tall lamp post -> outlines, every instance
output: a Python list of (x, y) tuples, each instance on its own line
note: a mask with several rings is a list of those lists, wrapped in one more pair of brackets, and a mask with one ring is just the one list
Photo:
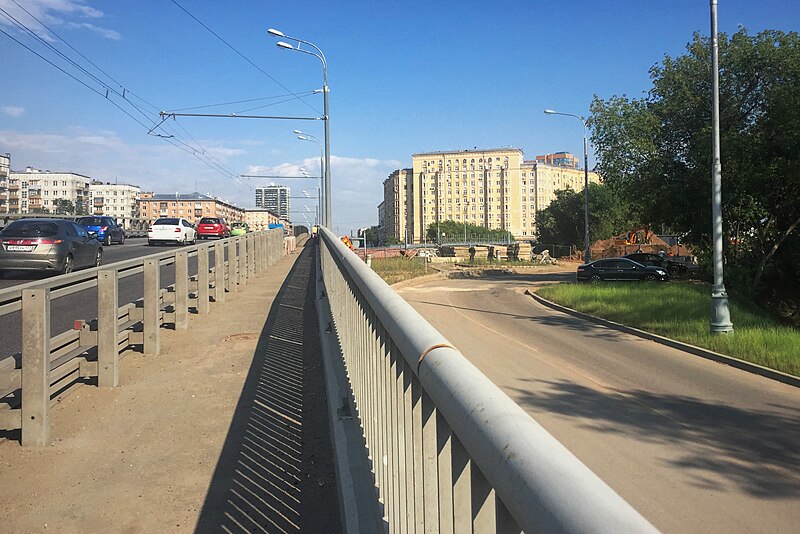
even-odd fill
[(721, 198), (721, 169), (719, 127), (719, 75), (718, 52), (717, 0), (710, 0), (712, 55), (712, 145), (713, 149), (712, 176), (712, 216), (713, 262), (712, 311), (710, 329), (713, 334), (728, 333), (733, 332), (733, 325), (730, 319), (729, 303), (723, 280), (723, 261), (722, 236), (723, 232)]
[[(322, 62), (323, 72), (323, 89), (324, 107), (323, 111), (324, 129), (325, 161), (324, 198), (325, 202), (324, 213), (325, 226), (332, 225), (330, 196), (331, 192), (330, 165), (329, 109), (328, 103), (329, 95), (329, 88), (327, 82), (327, 63), (324, 54), (320, 48), (313, 43), (297, 38), (289, 36), (278, 30), (271, 28), (266, 31), (271, 35), (291, 40), (298, 43), (296, 46), (282, 41), (277, 42), (276, 45), (281, 48), (297, 51), (317, 57)], [(303, 43), (313, 48), (316, 52), (307, 50), (300, 48)]]
[[(325, 173), (323, 153), (323, 146), (319, 139), (315, 136), (303, 132), (295, 129), (293, 133), (297, 134), (297, 138), (304, 141), (315, 142), (320, 146), (320, 179), (324, 180)], [(323, 226), (328, 226), (328, 222), (321, 214), (320, 219)], [(320, 202), (320, 211), (323, 205)]]
[(584, 130), (583, 141), (584, 169), (585, 180), (584, 187), (584, 211), (585, 219), (584, 236), (585, 242), (584, 263), (589, 263), (591, 259), (589, 235), (589, 198), (588, 159), (587, 123), (584, 117), (574, 114), (558, 112), (551, 109), (545, 109), (544, 113), (550, 115), (562, 115), (577, 118), (583, 125), (583, 132)]

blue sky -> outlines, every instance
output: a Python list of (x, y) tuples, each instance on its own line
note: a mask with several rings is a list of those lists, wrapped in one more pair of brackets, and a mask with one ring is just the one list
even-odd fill
[[(607, 98), (615, 94), (640, 95), (650, 87), (648, 69), (667, 55), (680, 55), (694, 32), (709, 33), (708, 0), (482, 1), (271, 1), (203, 2), (176, 1), (258, 67), (251, 65), (169, 0), (15, 0), (120, 84), (110, 81), (10, 0), (0, 0), (0, 7), (120, 92), (124, 86), (126, 101), (79, 71), (8, 21), (0, 10), (0, 28), (88, 84), (87, 88), (0, 33), (0, 153), (11, 152), (13, 169), (36, 168), (77, 172), (100, 180), (133, 183), (158, 193), (206, 191), (247, 207), (254, 203), (253, 186), (276, 182), (292, 186), (293, 196), (316, 195), (315, 181), (234, 178), (240, 174), (298, 175), (300, 167), (318, 173), (319, 147), (296, 139), (291, 130), (299, 129), (323, 138), (322, 122), (182, 117), (157, 130), (185, 150), (146, 133), (158, 121), (158, 112), (243, 100), (263, 100), (194, 110), (201, 113), (238, 113), (313, 117), (322, 115), (321, 94), (286, 99), (287, 90), (300, 95), (322, 87), (321, 64), (311, 56), (277, 48), (265, 29), (272, 27), (319, 45), (327, 57), (330, 92), (333, 226), (340, 233), (376, 223), (383, 181), (392, 170), (410, 165), (413, 152), (508, 146), (521, 147), (528, 157), (561, 150), (581, 154), (581, 124), (572, 118), (544, 116), (544, 108), (585, 115), (594, 94)], [(752, 34), (767, 28), (795, 32), (800, 24), (800, 2), (719, 0), (719, 30), (731, 33), (743, 24)], [(314, 210), (314, 204), (293, 199), (294, 208)], [(134, 115), (134, 121), (112, 103)]]

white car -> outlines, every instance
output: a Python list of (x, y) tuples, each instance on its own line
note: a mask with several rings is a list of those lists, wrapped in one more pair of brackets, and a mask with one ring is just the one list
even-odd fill
[(173, 242), (181, 245), (192, 244), (196, 244), (196, 231), (194, 227), (190, 222), (183, 218), (159, 218), (151, 225), (148, 231), (148, 245), (154, 245), (161, 243)]

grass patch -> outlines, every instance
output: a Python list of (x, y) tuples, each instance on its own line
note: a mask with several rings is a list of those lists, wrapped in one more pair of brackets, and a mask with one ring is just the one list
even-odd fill
[(385, 281), (390, 285), (398, 282), (434, 273), (435, 271), (428, 266), (426, 270), (425, 258), (409, 258), (396, 257), (392, 258), (372, 259), (372, 269)]
[(800, 331), (776, 322), (752, 304), (730, 299), (731, 315), (735, 333), (728, 335), (712, 335), (709, 330), (711, 307), (710, 288), (700, 285), (679, 283), (657, 284), (559, 284), (539, 289), (536, 293), (547, 299), (576, 310), (666, 337), (685, 342), (800, 377)]

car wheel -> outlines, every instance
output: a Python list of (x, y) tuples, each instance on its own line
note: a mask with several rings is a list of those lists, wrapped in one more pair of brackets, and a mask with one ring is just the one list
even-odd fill
[(61, 274), (68, 274), (72, 272), (74, 268), (74, 260), (72, 255), (68, 254), (65, 258), (64, 262), (61, 269)]
[(589, 282), (593, 284), (594, 284), (598, 283), (602, 281), (601, 277), (598, 275), (596, 274), (589, 277)]
[(681, 268), (677, 265), (670, 265), (667, 270), (668, 273), (670, 277), (677, 277), (681, 275)]
[(98, 248), (96, 252), (94, 265), (95, 267), (99, 267), (101, 265), (102, 261), (103, 252), (101, 248)]
[(188, 241), (188, 235), (184, 234), (183, 239), (179, 244), (181, 245), (179, 246), (186, 246)]
[(649, 274), (644, 275), (643, 279), (642, 280), (646, 282), (652, 282), (656, 281), (656, 276), (653, 274), (647, 273)]
[(110, 232), (106, 234), (104, 238), (103, 245), (107, 246), (111, 246), (112, 242), (111, 232), (110, 234)]
[(124, 232), (121, 236), (119, 243), (121, 245), (123, 245), (125, 241), (125, 235)]

